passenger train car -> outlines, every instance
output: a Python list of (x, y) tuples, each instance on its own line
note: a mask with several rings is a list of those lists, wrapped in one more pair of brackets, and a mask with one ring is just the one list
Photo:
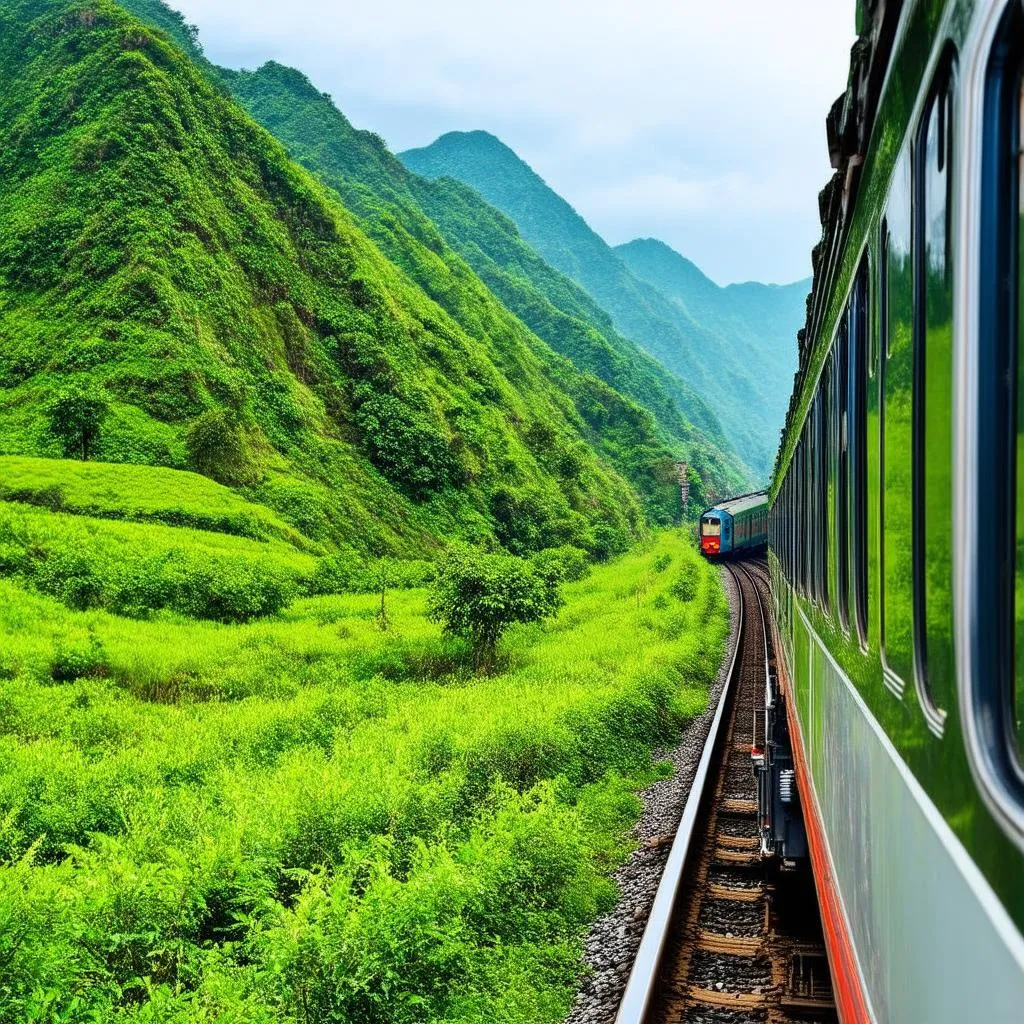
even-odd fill
[(818, 198), (824, 234), (813, 255), (814, 279), (795, 386), (770, 492), (769, 563), (777, 625), (778, 683), (819, 890), (837, 1000), (843, 1022), (1024, 1022), (1024, 344), (1024, 248), (1021, 121), (1024, 104), (1024, 2), (1018, 0), (861, 0), (849, 87), (826, 121), (835, 176)]
[(715, 506), (703, 513), (700, 518), (700, 540), (702, 553), (710, 558), (751, 553), (764, 548), (767, 542), (768, 510), (767, 493), (763, 491), (741, 496)]

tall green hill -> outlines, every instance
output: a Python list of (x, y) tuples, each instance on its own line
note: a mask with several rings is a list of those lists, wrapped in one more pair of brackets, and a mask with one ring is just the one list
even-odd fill
[[(270, 61), (254, 73), (213, 67), (203, 56), (194, 29), (160, 0), (123, 0), (123, 5), (172, 36), (222, 89), (232, 92), (257, 120), (288, 146), (290, 154), (334, 189), (377, 245), (472, 334), (480, 329), (479, 299), (467, 302), (467, 289), (453, 286), (450, 280), (472, 278), (468, 291), (479, 294), (481, 282), (539, 338), (585, 373), (560, 380), (590, 428), (589, 439), (640, 491), (649, 519), (670, 522), (679, 511), (671, 464), (680, 457), (690, 462), (695, 506), (705, 499), (709, 488), (719, 494), (745, 486), (748, 472), (723, 436), (704, 402), (689, 387), (615, 332), (609, 319), (578, 286), (546, 264), (520, 237), (513, 224), (471, 190), (452, 182), (436, 184), (410, 173), (372, 132), (356, 131), (330, 100), (297, 71)], [(444, 281), (436, 273), (438, 260), (446, 266)]]
[[(432, 179), (453, 178), (473, 187), (514, 221), (526, 240), (549, 262), (582, 286), (611, 316), (617, 330), (635, 341), (700, 393), (722, 425), (729, 440), (758, 477), (767, 478), (777, 445), (778, 426), (774, 417), (760, 414), (763, 397), (759, 379), (750, 372), (745, 351), (650, 283), (636, 274), (569, 204), (507, 146), (487, 132), (447, 133), (428, 147), (399, 154), (409, 168)], [(796, 320), (791, 327), (794, 335), (800, 321)]]
[(664, 243), (654, 239), (639, 239), (614, 248), (616, 253), (637, 277), (656, 288), (689, 316), (723, 340), (731, 353), (741, 353), (750, 378), (758, 386), (759, 404), (749, 412), (760, 415), (760, 430), (771, 439), (776, 439), (783, 425), (797, 360), (796, 331), (803, 322), (810, 279), (786, 285), (771, 285), (754, 282), (719, 286), (704, 275), (697, 266)]
[[(63, 455), (46, 416), (55, 396), (72, 389), (102, 395), (109, 408), (93, 453), (101, 461), (195, 469), (241, 489), (313, 538), (374, 551), (418, 552), (453, 535), (492, 536), (519, 550), (571, 541), (604, 552), (622, 544), (642, 521), (636, 493), (595, 448), (600, 430), (580, 413), (588, 393), (614, 406), (624, 400), (544, 345), (496, 301), (467, 267), (460, 273), (424, 245), (414, 252), (428, 262), (413, 275), (384, 256), (332, 191), (303, 169), (179, 48), (110, 1), (0, 0), (0, 454)], [(465, 310), (459, 319), (423, 290), (415, 276)]]

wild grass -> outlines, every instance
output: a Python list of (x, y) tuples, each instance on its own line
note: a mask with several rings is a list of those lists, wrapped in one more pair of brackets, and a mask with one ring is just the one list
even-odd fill
[(92, 517), (154, 522), (238, 535), (258, 540), (282, 539), (304, 550), (315, 550), (312, 543), (268, 507), (246, 500), (235, 491), (199, 474), (162, 467), (0, 455), (0, 500), (15, 501)]
[[(379, 594), (301, 598), (277, 616), (246, 624), (202, 622), (168, 613), (141, 622), (98, 609), (77, 612), (10, 579), (0, 581), (0, 1000), (0, 1020), (555, 1021), (565, 1012), (578, 971), (584, 927), (615, 898), (606, 873), (627, 850), (626, 832), (639, 810), (632, 790), (654, 776), (651, 753), (703, 707), (727, 626), (724, 599), (716, 577), (677, 535), (663, 534), (647, 547), (565, 587), (566, 606), (551, 625), (513, 628), (492, 676), (474, 675), (467, 652), (426, 619), (425, 590), (389, 593), (386, 630), (379, 619)], [(696, 575), (697, 586), (678, 597), (678, 579)]]

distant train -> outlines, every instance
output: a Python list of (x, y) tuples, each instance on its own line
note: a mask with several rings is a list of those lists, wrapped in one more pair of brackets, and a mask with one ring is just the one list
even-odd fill
[(756, 492), (728, 500), (703, 513), (700, 519), (700, 540), (702, 553), (710, 558), (750, 554), (765, 547), (768, 539), (768, 498), (766, 492)]
[(1024, 4), (1019, 0), (861, 0), (849, 87), (827, 117), (834, 177), (818, 198), (824, 235), (813, 253), (814, 276), (795, 387), (771, 487), (769, 562), (778, 633), (779, 725), (787, 733), (819, 894), (839, 1015), (843, 1024), (1020, 1024), (1024, 1019), (1024, 258)]

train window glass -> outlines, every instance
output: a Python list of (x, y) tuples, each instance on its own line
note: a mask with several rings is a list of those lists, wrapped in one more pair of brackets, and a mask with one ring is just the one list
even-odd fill
[(702, 535), (707, 536), (719, 536), (721, 532), (720, 520), (707, 518), (702, 520), (701, 529)]
[(822, 596), (824, 605), (828, 610), (833, 607), (834, 594), (830, 589), (836, 582), (835, 563), (836, 543), (834, 514), (836, 498), (836, 460), (837, 436), (835, 416), (836, 404), (834, 400), (835, 376), (835, 362), (831, 354), (827, 357), (823, 370), (820, 389), (821, 393), (821, 506), (819, 515), (821, 544)]
[(848, 329), (847, 380), (847, 471), (849, 492), (850, 567), (848, 571), (852, 577), (854, 619), (861, 644), (867, 644), (867, 478), (867, 418), (869, 310), (868, 295), (869, 267), (866, 255), (862, 260), (855, 283), (851, 302)]
[[(1013, 255), (1016, 261), (1015, 295), (1009, 305), (1016, 315), (1017, 378), (1016, 387), (1016, 492), (1015, 539), (1016, 565), (1014, 595), (1014, 690), (1010, 700), (1011, 731), (1015, 740), (1018, 764), (1024, 765), (1024, 470), (1024, 354), (1024, 66), (1018, 68), (1016, 87), (1016, 119), (1009, 149), (1016, 164), (1013, 176), (1017, 196), (1011, 196), (1011, 209), (1015, 208), (1015, 216), (1011, 214), (1016, 233)], [(1018, 29), (1020, 25), (1024, 18), (1018, 18)]]
[(829, 597), (828, 590), (829, 582), (828, 563), (829, 541), (829, 509), (830, 447), (828, 443), (830, 432), (828, 428), (831, 402), (829, 392), (830, 378), (829, 367), (825, 367), (824, 386), (820, 389), (817, 424), (818, 435), (816, 448), (818, 481), (817, 500), (817, 561), (819, 600), (824, 610), (829, 611)]
[(941, 734), (946, 708), (954, 692), (953, 659), (952, 560), (952, 472), (953, 450), (952, 413), (953, 360), (952, 355), (953, 296), (951, 239), (954, 64), (949, 59), (940, 71), (921, 123), (916, 171), (916, 243), (914, 249), (916, 279), (913, 406), (914, 410), (914, 553), (916, 645), (916, 681), (922, 709), (930, 727)]
[(836, 544), (836, 576), (837, 614), (843, 630), (849, 629), (849, 519), (848, 368), (849, 313), (842, 320), (835, 348), (834, 377), (834, 409), (833, 416), (836, 451), (835, 522)]
[(880, 361), (882, 405), (881, 416), (882, 446), (882, 590), (884, 601), (882, 624), (883, 664), (888, 685), (899, 694), (914, 672), (913, 621), (913, 436), (913, 324), (914, 302), (911, 248), (911, 163), (908, 149), (902, 154), (896, 166), (887, 208), (885, 250), (885, 333)]

